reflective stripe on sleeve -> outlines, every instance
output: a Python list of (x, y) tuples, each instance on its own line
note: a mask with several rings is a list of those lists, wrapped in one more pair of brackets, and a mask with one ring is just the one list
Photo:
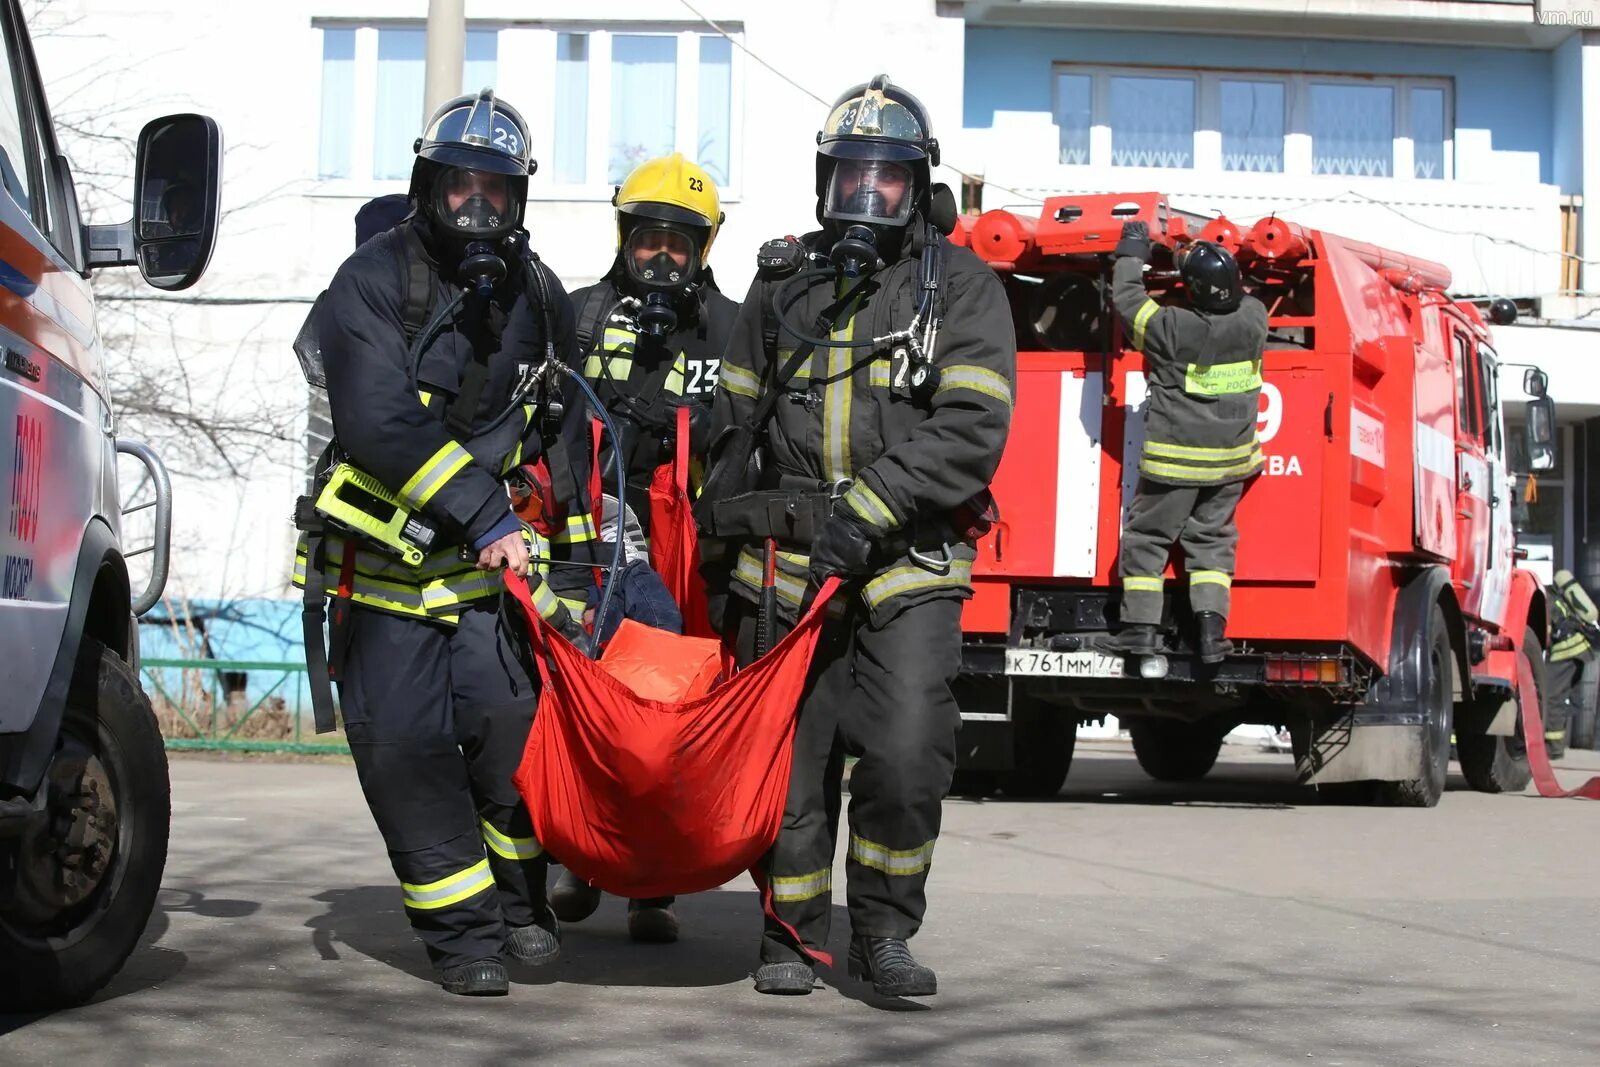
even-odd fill
[(401, 883), (405, 906), (417, 910), (431, 910), (446, 907), (463, 901), (493, 887), (495, 881), (486, 858), (469, 867), (438, 881), (423, 884)]
[(1151, 299), (1147, 298), (1137, 311), (1132, 324), (1132, 334), (1131, 341), (1134, 348), (1142, 352), (1144, 348), (1147, 327), (1152, 318), (1159, 312), (1161, 306)]
[(884, 531), (893, 530), (901, 524), (891, 509), (875, 492), (862, 481), (857, 480), (844, 496), (845, 502), (856, 514), (875, 528)]
[(399, 495), (413, 507), (423, 507), (448, 480), (470, 463), (472, 459), (470, 453), (454, 440), (443, 446), (419, 468), (401, 489)]
[(942, 369), (939, 383), (934, 395), (936, 399), (951, 392), (962, 390), (975, 392), (999, 401), (1009, 408), (1013, 402), (1011, 384), (1003, 375), (984, 367), (968, 365), (956, 365)]
[(760, 383), (754, 372), (725, 360), (720, 369), (719, 385), (731, 394), (749, 399), (758, 399), (760, 391)]

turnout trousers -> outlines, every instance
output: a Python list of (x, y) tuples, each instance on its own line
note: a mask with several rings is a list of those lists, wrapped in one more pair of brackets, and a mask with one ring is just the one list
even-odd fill
[(530, 817), (511, 780), (526, 745), (538, 692), (513, 653), (494, 597), (465, 605), (455, 627), (352, 605), (340, 690), (342, 713), (359, 780), (401, 886), (408, 919), (438, 968), (501, 956), (508, 927), (547, 922), (546, 887), (547, 860), (533, 834)]
[(1192, 610), (1228, 615), (1238, 536), (1234, 515), (1248, 483), (1244, 480), (1213, 486), (1173, 486), (1141, 477), (1125, 519), (1120, 548), (1119, 571), (1123, 586), (1121, 618), (1124, 623), (1160, 625), (1163, 605), (1164, 572), (1174, 542), (1181, 543), (1187, 562)]
[[(943, 799), (952, 780), (959, 713), (951, 687), (960, 662), (960, 599), (944, 598), (913, 604), (874, 627), (858, 603), (823, 630), (798, 715), (791, 779), (779, 839), (763, 862), (777, 919), (766, 916), (761, 956), (765, 963), (804, 959), (803, 948), (822, 948), (829, 937), (834, 863), (846, 756), (858, 757), (851, 772), (845, 871), (850, 922), (854, 935), (909, 939), (920, 928), (926, 909), (925, 888), (940, 827)], [(741, 658), (748, 662), (754, 639), (755, 608), (735, 598), (739, 611), (737, 638)]]

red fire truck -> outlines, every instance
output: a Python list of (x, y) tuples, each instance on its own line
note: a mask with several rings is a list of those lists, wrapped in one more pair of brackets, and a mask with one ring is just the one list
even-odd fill
[[(1519, 659), (1527, 661), (1536, 690), (1541, 683), (1547, 612), (1536, 577), (1517, 567), (1503, 412), (1491, 335), (1476, 306), (1449, 298), (1450, 273), (1444, 266), (1270, 217), (1249, 227), (1175, 212), (1160, 194), (1052, 197), (1036, 217), (996, 210), (965, 222), (959, 235), (1001, 275), (1012, 302), (1019, 346), (1017, 397), (1010, 440), (994, 484), (1002, 519), (980, 545), (958, 689), (964, 719), (955, 791), (971, 795), (1054, 796), (1066, 777), (1079, 724), (1117, 717), (1145, 771), (1160, 780), (1198, 779), (1212, 767), (1225, 734), (1244, 723), (1288, 729), (1300, 777), (1345, 800), (1429, 807), (1440, 799), (1453, 737), (1463, 772), (1474, 787), (1491, 792), (1523, 789), (1529, 774), (1517, 709), (1538, 695), (1518, 685)], [(1206, 667), (1193, 655), (1181, 555), (1167, 585), (1168, 655), (1140, 661), (1099, 650), (1104, 636), (1118, 627), (1120, 522), (1136, 484), (1147, 376), (1110, 303), (1111, 251), (1128, 220), (1144, 220), (1158, 243), (1146, 283), (1159, 303), (1183, 300), (1170, 252), (1197, 237), (1232, 249), (1270, 320), (1258, 430), (1268, 465), (1248, 488), (1238, 513), (1240, 540), (1228, 632), (1236, 651), (1221, 664)], [(1527, 369), (1529, 449), (1537, 468), (1553, 463), (1553, 410), (1542, 371)]]

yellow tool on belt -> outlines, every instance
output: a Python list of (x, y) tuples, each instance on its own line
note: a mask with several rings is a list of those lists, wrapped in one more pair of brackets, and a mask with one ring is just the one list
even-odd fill
[(315, 510), (327, 518), (355, 533), (364, 536), (380, 548), (398, 555), (410, 566), (419, 567), (437, 539), (438, 529), (432, 522), (412, 510), (375, 478), (347, 463), (340, 463), (332, 469), (326, 485), (316, 499)]

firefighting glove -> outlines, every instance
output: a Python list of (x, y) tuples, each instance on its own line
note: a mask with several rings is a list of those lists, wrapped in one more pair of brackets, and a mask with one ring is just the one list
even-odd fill
[(1148, 263), (1151, 251), (1151, 241), (1147, 224), (1141, 221), (1130, 221), (1123, 224), (1119, 241), (1113, 252), (1117, 257), (1132, 256)]
[(864, 525), (844, 514), (836, 512), (826, 520), (814, 539), (810, 550), (809, 571), (811, 581), (820, 587), (829, 576), (850, 577), (863, 575), (870, 572), (869, 561), (873, 546), (871, 535)]

